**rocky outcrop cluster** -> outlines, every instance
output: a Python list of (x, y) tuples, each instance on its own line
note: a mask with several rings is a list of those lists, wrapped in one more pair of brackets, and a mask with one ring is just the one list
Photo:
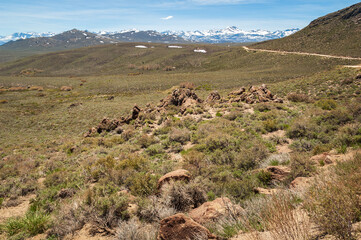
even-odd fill
[(232, 92), (228, 94), (229, 100), (231, 102), (245, 102), (249, 104), (251, 104), (263, 102), (272, 102), (281, 103), (284, 101), (283, 100), (272, 94), (265, 84), (262, 84), (260, 87), (252, 86), (248, 89), (248, 91), (243, 87), (238, 90)]
[(89, 137), (95, 134), (96, 133), (109, 132), (115, 130), (118, 134), (122, 133), (121, 125), (128, 124), (133, 120), (136, 120), (139, 116), (141, 109), (136, 105), (132, 108), (132, 112), (129, 116), (125, 117), (121, 117), (120, 119), (113, 119), (105, 118), (99, 123), (97, 127), (93, 127), (83, 136), (88, 137)]
[(161, 102), (158, 106), (158, 108), (163, 109), (171, 105), (178, 106), (182, 107), (182, 113), (188, 107), (195, 104), (200, 103), (203, 101), (198, 97), (194, 91), (188, 88), (179, 88), (174, 90), (173, 90), (172, 94), (161, 100)]

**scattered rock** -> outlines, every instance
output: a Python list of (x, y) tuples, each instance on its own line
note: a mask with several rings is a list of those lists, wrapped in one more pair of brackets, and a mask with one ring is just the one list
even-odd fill
[(32, 86), (28, 89), (31, 90), (42, 91), (45, 89), (41, 86)]
[(5, 104), (9, 102), (6, 100), (0, 100), (0, 104)]
[(160, 227), (157, 240), (179, 240), (194, 239), (205, 240), (216, 239), (218, 238), (209, 231), (209, 230), (193, 220), (182, 213), (178, 213), (178, 214), (168, 217), (160, 221)]
[(333, 162), (331, 158), (329, 153), (327, 152), (322, 153), (317, 155), (312, 156), (310, 159), (313, 163), (321, 165), (330, 164), (334, 163)]
[(66, 198), (71, 197), (75, 194), (75, 190), (73, 189), (61, 189), (58, 193), (57, 195), (58, 197), (63, 199)]
[(218, 198), (213, 201), (204, 203), (200, 206), (199, 207), (194, 209), (189, 212), (189, 218), (190, 216), (193, 220), (202, 225), (208, 223), (213, 222), (222, 217), (228, 215), (232, 213), (238, 213), (242, 210), (239, 206), (233, 205), (230, 199), (226, 197), (222, 197), (224, 198)]
[(230, 97), (230, 102), (238, 102), (242, 101), (251, 104), (263, 102), (272, 102), (281, 103), (284, 101), (281, 99), (277, 98), (277, 96), (272, 94), (265, 84), (262, 84), (260, 87), (252, 86), (248, 89), (248, 91), (243, 87), (238, 90), (232, 92), (227, 95)]
[(71, 91), (72, 89), (72, 87), (70, 86), (63, 86), (59, 89), (62, 91)]
[(258, 187), (254, 189), (254, 192), (258, 194), (271, 195), (273, 195), (278, 193), (283, 190), (279, 189), (267, 189), (259, 187)]
[(114, 96), (110, 96), (106, 99), (109, 100), (114, 100), (115, 97)]
[(297, 178), (293, 180), (290, 184), (290, 188), (292, 189), (296, 189), (300, 190), (304, 189), (305, 190), (314, 182), (314, 178), (312, 177), (297, 177)]
[(97, 130), (98, 133), (100, 133), (104, 131), (106, 131), (108, 132), (116, 129), (119, 125), (119, 121), (117, 120), (111, 120), (108, 118), (104, 118), (98, 126), (96, 130)]
[(208, 103), (220, 100), (221, 98), (220, 93), (219, 95), (218, 91), (212, 91), (208, 97), (207, 96), (206, 102)]
[(291, 171), (289, 167), (285, 166), (270, 166), (266, 168), (266, 171), (270, 173), (271, 175), (271, 179), (273, 180), (280, 181), (284, 181), (290, 173)]
[(161, 100), (161, 102), (158, 106), (159, 108), (163, 108), (168, 106), (171, 105), (178, 106), (182, 106), (187, 100), (188, 99), (192, 99), (199, 103), (203, 101), (197, 97), (196, 93), (190, 89), (186, 88), (180, 88), (178, 89), (173, 90), (172, 94)]
[(165, 183), (169, 183), (171, 181), (188, 181), (191, 179), (191, 175), (189, 172), (189, 171), (183, 169), (180, 169), (173, 171), (166, 174), (159, 179), (158, 182), (157, 188), (160, 189)]
[(68, 108), (71, 108), (76, 107), (82, 105), (82, 103), (72, 103), (71, 106), (70, 104)]
[(7, 90), (10, 91), (20, 91), (27, 90), (27, 88), (18, 86), (19, 87), (11, 87)]

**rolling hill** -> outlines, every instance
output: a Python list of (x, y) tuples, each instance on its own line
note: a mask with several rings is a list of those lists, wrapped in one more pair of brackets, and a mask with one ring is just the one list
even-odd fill
[(275, 50), (292, 51), (326, 54), (355, 57), (361, 57), (361, 38), (360, 40), (361, 32), (361, 3), (358, 3), (349, 7), (319, 18), (313, 21), (305, 28), (294, 34), (284, 38), (280, 39), (257, 43), (252, 46), (254, 48)]

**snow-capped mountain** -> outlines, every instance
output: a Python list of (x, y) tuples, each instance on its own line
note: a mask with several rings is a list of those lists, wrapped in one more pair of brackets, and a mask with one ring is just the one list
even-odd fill
[(242, 42), (258, 42), (267, 40), (276, 39), (288, 36), (298, 31), (300, 29), (289, 29), (281, 31), (281, 30), (276, 31), (258, 30), (245, 31), (238, 28), (234, 26), (230, 27), (223, 29), (210, 30), (202, 31), (197, 30), (195, 31), (181, 31), (177, 32), (169, 31), (163, 32), (163, 34), (174, 34), (183, 38), (186, 40), (196, 42), (219, 43), (224, 43), (231, 42), (229, 43)]
[(57, 34), (51, 32), (39, 33), (31, 32), (27, 32), (25, 33), (16, 33), (6, 36), (0, 36), (0, 45), (1, 45), (7, 42), (11, 41), (15, 41), (20, 39), (24, 39), (40, 37), (51, 37)]
[[(195, 42), (218, 43), (222, 43), (253, 42), (257, 42), (285, 37), (297, 32), (300, 29), (291, 29), (274, 31), (260, 30), (255, 30), (245, 31), (234, 26), (223, 29), (217, 29), (201, 31), (198, 30), (194, 31), (168, 31), (158, 32), (153, 30), (143, 31), (134, 29), (110, 32), (111, 31), (105, 31), (93, 32), (93, 33), (103, 37), (110, 38), (116, 41), (125, 42), (151, 42), (180, 43)], [(0, 36), (0, 45), (4, 44), (10, 41), (15, 41), (20, 39), (24, 39), (42, 37), (52, 37), (57, 34), (49, 32), (45, 33), (40, 33), (28, 32), (26, 33), (17, 33), (7, 36)]]

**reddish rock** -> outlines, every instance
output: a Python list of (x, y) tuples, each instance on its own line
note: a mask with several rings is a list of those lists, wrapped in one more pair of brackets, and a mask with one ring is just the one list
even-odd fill
[(311, 185), (314, 180), (314, 178), (312, 177), (297, 177), (297, 178), (293, 180), (290, 184), (290, 188), (293, 189), (297, 189), (301, 190), (302, 189), (306, 189)]
[(166, 174), (159, 179), (158, 182), (157, 188), (159, 189), (166, 183), (167, 183), (171, 181), (180, 181), (178, 180), (188, 181), (191, 179), (191, 175), (189, 172), (189, 171), (183, 169), (180, 169), (173, 171)]
[(312, 156), (310, 159), (313, 163), (318, 164), (331, 164), (333, 162), (331, 158), (329, 153), (327, 152), (322, 153), (317, 155)]
[(187, 100), (188, 99), (192, 99), (199, 103), (203, 101), (197, 97), (196, 93), (190, 89), (186, 88), (180, 88), (178, 89), (173, 90), (172, 94), (165, 98), (166, 99), (161, 100), (161, 103), (157, 106), (161, 108), (166, 107), (170, 105), (178, 106), (182, 106)]
[(270, 166), (266, 168), (266, 171), (270, 173), (271, 175), (271, 179), (279, 181), (284, 181), (290, 173), (290, 168), (285, 166)]
[(204, 203), (199, 207), (194, 209), (189, 212), (189, 217), (190, 217), (195, 221), (202, 225), (206, 223), (209, 223), (229, 214), (235, 214), (239, 213), (242, 209), (239, 206), (233, 205), (230, 199), (226, 197), (222, 197), (224, 198), (218, 198), (213, 201)]
[(193, 220), (182, 213), (178, 213), (178, 214), (168, 217), (160, 221), (160, 227), (157, 240), (185, 240), (190, 239), (209, 240), (213, 239), (215, 240), (218, 238), (209, 231), (209, 230)]

